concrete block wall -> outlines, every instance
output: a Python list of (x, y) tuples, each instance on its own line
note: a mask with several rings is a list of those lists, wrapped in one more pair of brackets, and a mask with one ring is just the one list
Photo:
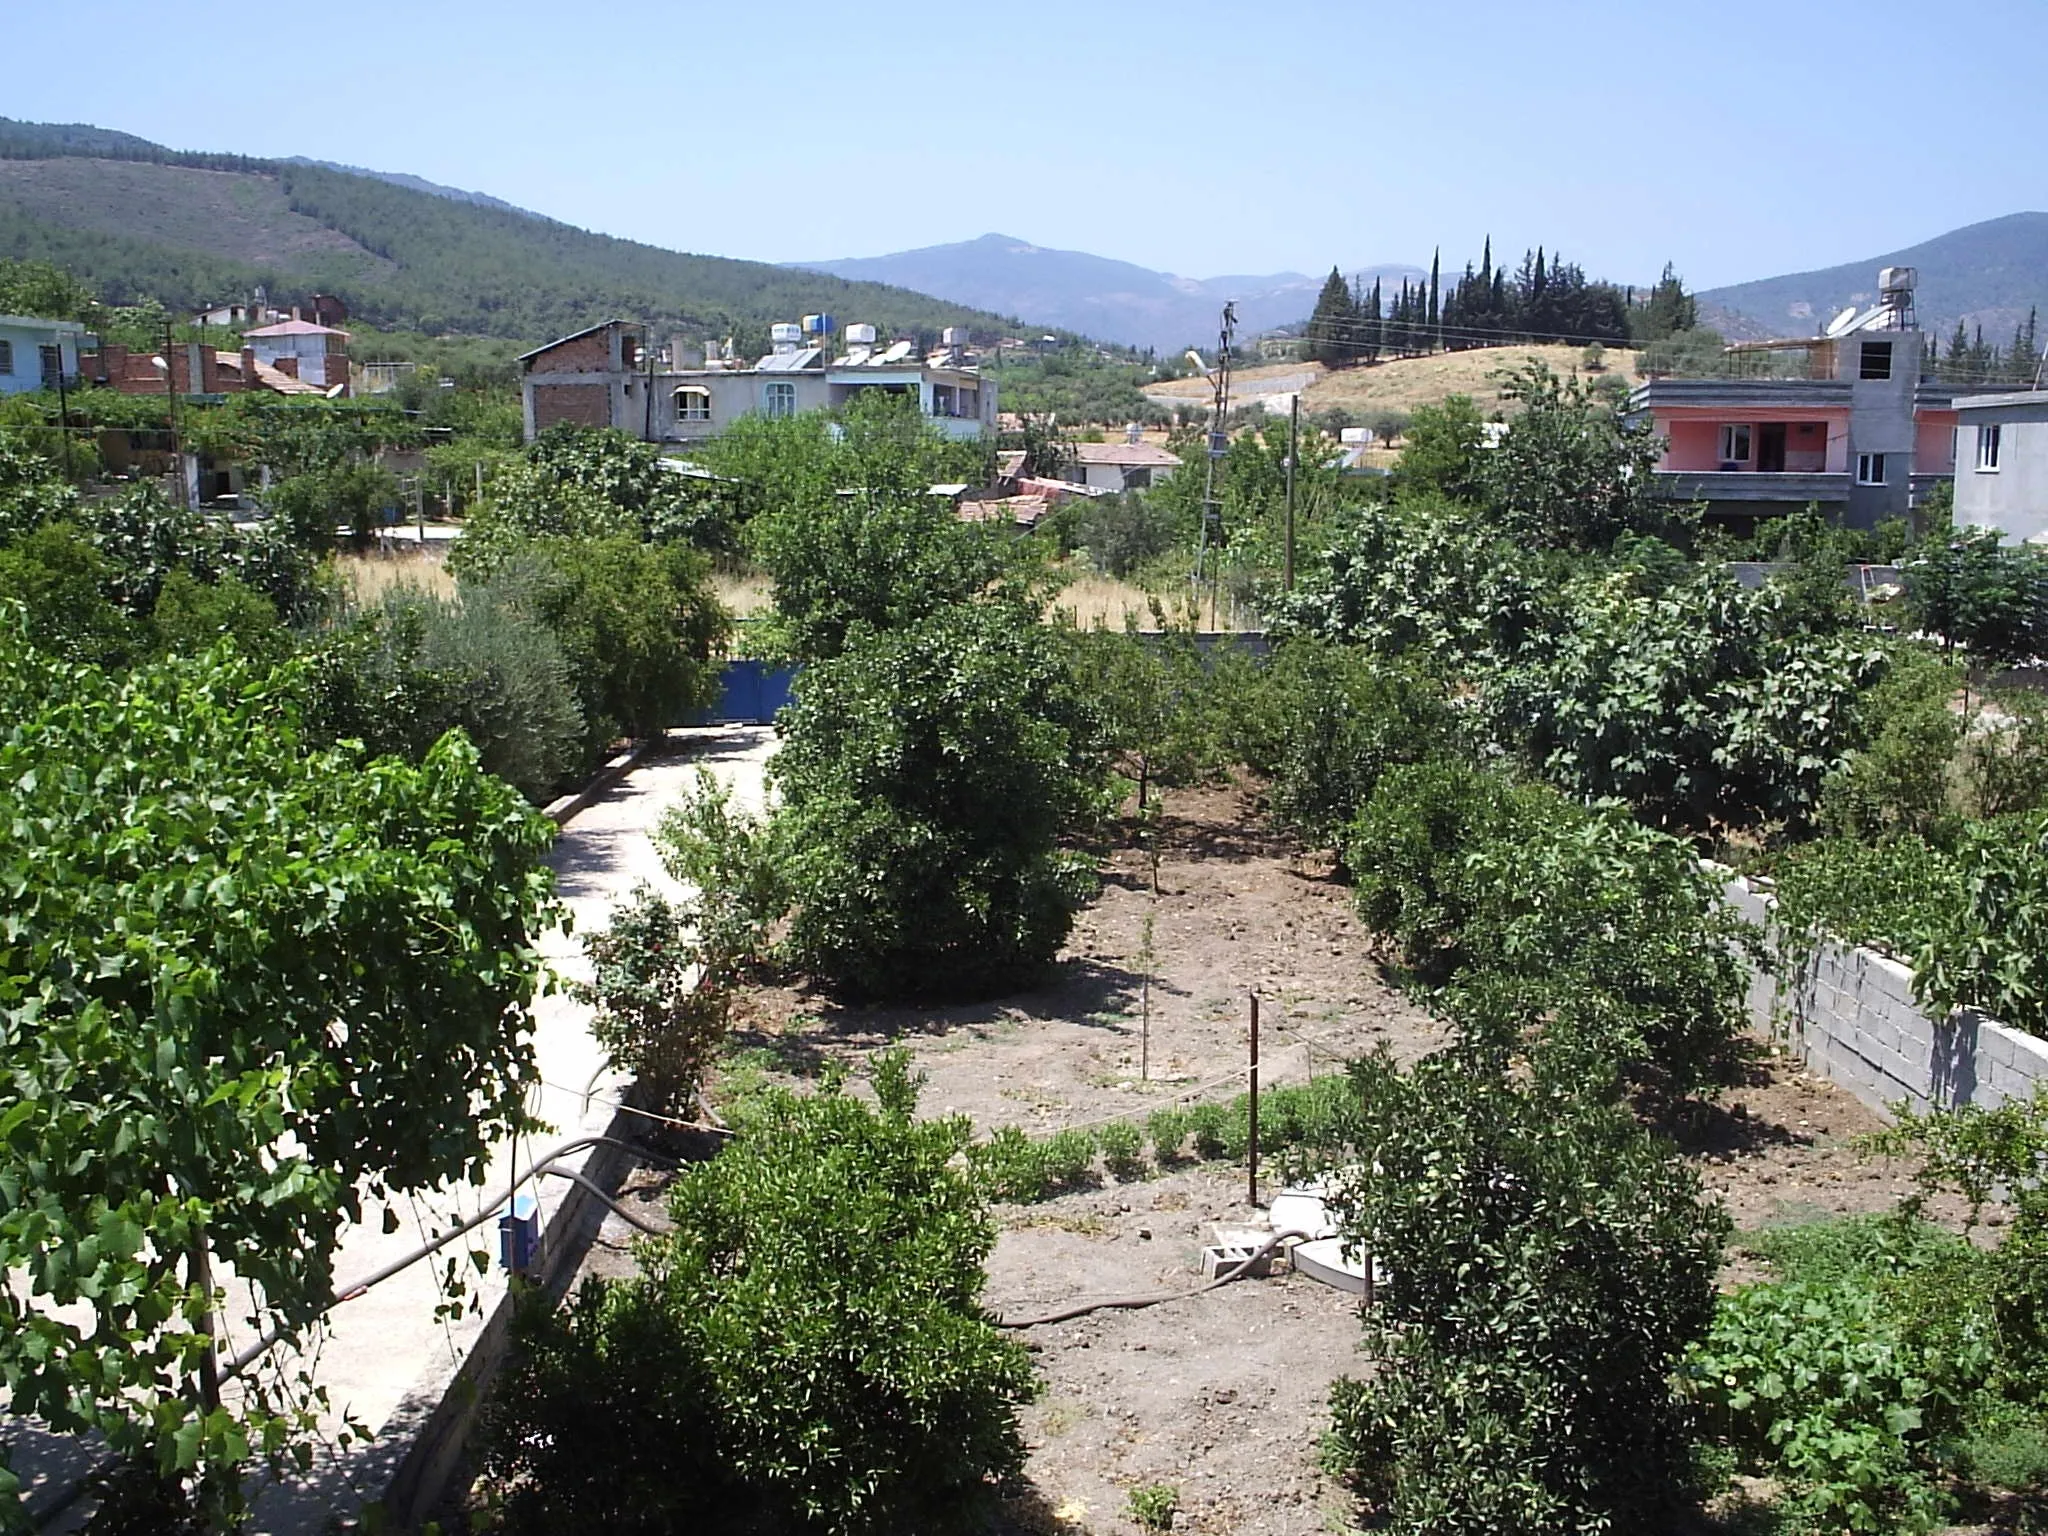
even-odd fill
[[(1975, 1104), (1989, 1109), (2014, 1098), (2029, 1098), (2048, 1081), (2048, 1042), (1991, 1020), (1973, 1009), (1958, 1009), (1947, 1020), (1933, 1020), (1914, 999), (1910, 968), (1874, 950), (1828, 941), (1815, 946), (1795, 968), (1775, 977), (1759, 972), (1752, 980), (1748, 1002), (1757, 1027), (1797, 1049), (1810, 1068), (1840, 1085), (1882, 1116), (1902, 1102), (1917, 1110)], [(1769, 929), (1775, 906), (1768, 894), (1739, 877), (1728, 880), (1726, 897), (1743, 917)]]

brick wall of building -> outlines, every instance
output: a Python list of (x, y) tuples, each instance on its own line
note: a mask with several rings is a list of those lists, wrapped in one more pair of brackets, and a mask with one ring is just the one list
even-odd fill
[(610, 426), (610, 390), (607, 384), (541, 384), (533, 386), (533, 410), (535, 431), (544, 431), (550, 426), (568, 424), (590, 427)]
[(529, 361), (527, 370), (532, 373), (607, 372), (611, 370), (611, 338), (608, 330), (600, 330), (592, 334), (568, 339), (544, 351)]

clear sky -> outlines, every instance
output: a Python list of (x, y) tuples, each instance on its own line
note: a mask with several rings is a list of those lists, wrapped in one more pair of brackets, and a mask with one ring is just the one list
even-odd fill
[(1465, 0), (1451, 5), (1135, 3), (1041, 0), (908, 4), (772, 0), (655, 4), (642, 0), (368, 0), (322, 8), (218, 0), (0, 0), (0, 116), (116, 127), (175, 147), (335, 159), (484, 191), (575, 224), (680, 249), (774, 261), (868, 255), (999, 232), (1199, 277), (1426, 260), (1435, 244), (1458, 267), (1490, 232), (1501, 249), (1548, 243), (1599, 276), (1643, 282), (1670, 258), (1697, 288), (1877, 255), (1969, 222), (2048, 205), (2048, 0), (1678, 0)]

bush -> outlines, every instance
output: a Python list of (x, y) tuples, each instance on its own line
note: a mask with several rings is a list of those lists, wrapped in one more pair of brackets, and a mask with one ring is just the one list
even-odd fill
[(1976, 661), (1993, 664), (2023, 661), (2039, 654), (2048, 643), (2048, 560), (2032, 547), (2005, 545), (1996, 529), (1973, 528), (1952, 534), (1940, 532), (1923, 543), (1905, 560), (1902, 571), (1908, 615), (1916, 629), (1941, 636), (1947, 649), (1963, 646)]
[(716, 697), (717, 677), (712, 658), (726, 643), (730, 620), (708, 586), (708, 559), (680, 545), (651, 546), (626, 535), (587, 539), (547, 538), (502, 547), (499, 561), (478, 590), (486, 602), (521, 614), (545, 626), (560, 646), (570, 670), (584, 722), (584, 762), (594, 768), (620, 735), (643, 739), (658, 735)]
[(1127, 1496), (1131, 1519), (1145, 1530), (1155, 1532), (1171, 1531), (1179, 1506), (1179, 1492), (1173, 1485), (1149, 1484), (1131, 1487)]
[(1333, 1395), (1332, 1458), (1386, 1529), (1419, 1536), (1668, 1529), (1689, 1499), (1694, 1431), (1672, 1374), (1711, 1319), (1724, 1218), (1704, 1200), (1696, 1174), (1620, 1109), (1513, 1083), (1493, 1065), (1465, 1055), (1434, 1055), (1403, 1074), (1386, 1057), (1353, 1065), (1359, 1111), (1351, 1136), (1372, 1176), (1354, 1179), (1331, 1199), (1349, 1245), (1384, 1262), (1391, 1276), (1365, 1320), (1371, 1377), (1340, 1383)]
[(694, 1528), (828, 1533), (972, 1530), (993, 1488), (1020, 1473), (1025, 1455), (1014, 1411), (1034, 1390), (1028, 1354), (986, 1320), (979, 1298), (996, 1231), (967, 1180), (949, 1165), (970, 1134), (966, 1120), (916, 1121), (913, 1084), (898, 1071), (874, 1110), (829, 1084), (813, 1097), (769, 1089), (749, 1101), (735, 1139), (712, 1161), (684, 1170), (669, 1199), (675, 1231), (641, 1247), (642, 1279), (589, 1283), (566, 1313), (528, 1318), (526, 1355), (497, 1391), (488, 1416), (486, 1473), (507, 1490), (508, 1531), (655, 1533)]
[(1078, 520), (1077, 544), (1087, 551), (1096, 568), (1118, 578), (1126, 578), (1139, 568), (1174, 549), (1187, 533), (1176, 514), (1166, 503), (1143, 492), (1135, 491), (1088, 501)]
[(1435, 685), (1353, 649), (1303, 639), (1287, 644), (1273, 660), (1268, 686), (1275, 692), (1284, 723), (1270, 803), (1274, 818), (1316, 847), (1340, 844), (1342, 830), (1370, 798), (1383, 773), (1396, 764), (1417, 762), (1447, 750), (1456, 737), (1450, 713)]
[(448, 730), (461, 728), (476, 746), (488, 771), (508, 780), (538, 802), (582, 760), (584, 727), (565, 657), (547, 629), (477, 592), (453, 602), (414, 589), (392, 588), (378, 606), (324, 637), (314, 646), (315, 696), (311, 722), (316, 738), (361, 740), (372, 752), (417, 760)]
[(2048, 808), (2048, 699), (2035, 692), (2016, 690), (1995, 695), (1970, 723), (1961, 760), (1961, 774), (1966, 808), (1970, 814), (1983, 818)]
[(701, 956), (693, 913), (687, 906), (674, 904), (644, 884), (614, 907), (604, 929), (582, 936), (583, 947), (592, 964), (593, 980), (577, 990), (593, 1008), (590, 1031), (617, 1067), (632, 1074), (656, 1113), (685, 1118), (693, 1116), (704, 1076), (725, 1040), (727, 1015), (719, 979), (700, 986)]
[(1147, 1170), (1144, 1155), (1144, 1136), (1140, 1126), (1127, 1122), (1112, 1122), (1099, 1128), (1095, 1134), (1095, 1140), (1103, 1155), (1107, 1171), (1118, 1180), (1128, 1182), (1143, 1179)]
[(1952, 829), (1949, 773), (1964, 731), (1964, 721), (1948, 707), (1958, 681), (1950, 667), (1930, 656), (1901, 647), (1891, 658), (1883, 676), (1858, 700), (1856, 729), (1864, 744), (1835, 769), (1822, 788), (1819, 821), (1832, 832), (1872, 841), (1898, 832), (1941, 836)]
[(785, 949), (797, 966), (853, 994), (868, 997), (986, 996), (1027, 981), (1055, 956), (1092, 881), (1086, 860), (1061, 849), (1062, 834), (1101, 815), (1106, 801), (1093, 719), (1077, 695), (1063, 661), (1026, 613), (992, 606), (947, 609), (900, 633), (863, 634), (843, 657), (813, 665), (800, 677), (773, 772), (782, 794), (794, 908)]
[(171, 572), (161, 587), (149, 623), (162, 650), (191, 653), (228, 641), (244, 654), (260, 660), (281, 661), (292, 649), (292, 636), (283, 627), (271, 602), (232, 575), (223, 575), (214, 585), (205, 585), (182, 569)]
[(1152, 1147), (1154, 1157), (1163, 1170), (1184, 1160), (1184, 1147), (1190, 1131), (1190, 1117), (1186, 1110), (1177, 1106), (1166, 1106), (1151, 1112), (1146, 1121), (1146, 1135)]
[(21, 605), (27, 639), (41, 650), (66, 659), (106, 667), (122, 667), (135, 658), (144, 645), (140, 626), (104, 595), (113, 578), (113, 566), (70, 524), (55, 523), (39, 526), (0, 550), (0, 605), (10, 602)]
[(400, 508), (401, 491), (397, 480), (390, 472), (375, 464), (334, 464), (278, 481), (264, 496), (266, 506), (288, 539), (300, 549), (321, 553), (333, 547), (337, 528), (347, 528), (358, 543), (366, 543), (387, 522), (386, 513)]
[(1642, 826), (1615, 808), (1585, 808), (1542, 786), (1516, 786), (1482, 769), (1447, 763), (1395, 769), (1354, 826), (1348, 842), (1361, 916), (1396, 942), (1403, 960), (1431, 980), (1457, 983), (1448, 1001), (1458, 1024), (1474, 1036), (1508, 1031), (1559, 1070), (1581, 1079), (1615, 1073), (1623, 1080), (1681, 1095), (1726, 1078), (1737, 1062), (1746, 1020), (1747, 975), (1738, 953), (1759, 955), (1753, 932), (1727, 909), (1716, 879), (1702, 869), (1689, 846)]

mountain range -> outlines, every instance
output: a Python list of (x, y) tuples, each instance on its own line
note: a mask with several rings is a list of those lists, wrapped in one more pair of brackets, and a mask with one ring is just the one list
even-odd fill
[(2048, 212), (2021, 212), (1960, 228), (1916, 245), (1832, 267), (1703, 291), (1698, 296), (1704, 321), (1734, 337), (1812, 336), (1844, 308), (1877, 303), (1877, 274), (1885, 266), (1905, 266), (1917, 269), (1916, 314), (1922, 327), (1945, 339), (1959, 320), (1969, 327), (1982, 326), (1987, 340), (2004, 346), (2034, 306), (2048, 311)]
[[(1213, 347), (1224, 301), (1234, 301), (1240, 332), (1247, 336), (1306, 320), (1324, 279), (1293, 272), (1191, 279), (1088, 253), (1046, 248), (1012, 236), (990, 233), (973, 240), (877, 256), (791, 263), (798, 268), (903, 287), (1117, 343), (1175, 353), (1190, 345)], [(1423, 269), (1403, 264), (1362, 268), (1365, 280), (1427, 277)]]
[(115, 130), (0, 120), (0, 256), (51, 260), (83, 277), (107, 303), (127, 304), (152, 296), (176, 311), (220, 302), (262, 286), (278, 301), (321, 291), (342, 296), (356, 321), (386, 329), (499, 337), (534, 343), (619, 315), (706, 338), (738, 333), (743, 350), (767, 350), (766, 326), (819, 310), (905, 332), (964, 326), (985, 335), (1016, 330), (1015, 320), (928, 295), (769, 264), (678, 252), (574, 228), (502, 202), (395, 173), (364, 172), (315, 163), (176, 151)]

